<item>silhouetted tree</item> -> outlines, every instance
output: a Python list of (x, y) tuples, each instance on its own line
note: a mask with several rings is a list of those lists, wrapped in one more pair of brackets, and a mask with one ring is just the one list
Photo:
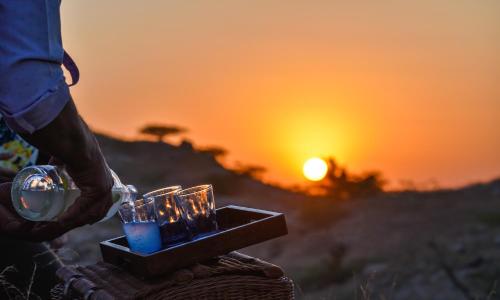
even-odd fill
[(181, 127), (165, 125), (155, 124), (149, 124), (140, 129), (140, 133), (147, 135), (151, 135), (157, 138), (158, 142), (163, 142), (165, 136), (170, 135), (174, 135), (182, 133), (187, 131), (187, 130)]
[(349, 199), (357, 197), (373, 196), (381, 192), (382, 188), (385, 183), (380, 173), (376, 172), (370, 172), (363, 175), (357, 176), (349, 174), (345, 168), (338, 166), (338, 165), (333, 158), (327, 158), (328, 169), (327, 176), (318, 184), (326, 196), (327, 195), (337, 199)]

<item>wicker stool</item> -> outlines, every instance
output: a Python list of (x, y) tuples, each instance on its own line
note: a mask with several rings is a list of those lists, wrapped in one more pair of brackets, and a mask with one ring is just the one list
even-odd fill
[(57, 271), (57, 275), (63, 282), (52, 290), (53, 300), (68, 299), (190, 299), (294, 299), (293, 284), (289, 278), (285, 277), (282, 270), (277, 266), (236, 252), (232, 252), (211, 261), (195, 265), (189, 268), (179, 270), (170, 275), (152, 280), (141, 280), (114, 266), (102, 262), (94, 265), (84, 267), (78, 266), (65, 266)]

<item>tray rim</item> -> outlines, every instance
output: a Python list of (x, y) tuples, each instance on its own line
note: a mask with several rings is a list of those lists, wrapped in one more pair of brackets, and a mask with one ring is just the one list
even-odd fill
[(275, 217), (284, 216), (284, 213), (271, 211), (260, 209), (246, 207), (235, 205), (228, 205), (216, 209), (216, 211), (224, 208), (263, 214), (267, 215), (266, 217), (259, 219), (240, 225), (224, 230), (219, 231), (213, 234), (209, 235), (196, 239), (184, 242), (174, 245), (168, 247), (152, 253), (148, 254), (143, 254), (136, 252), (131, 251), (129, 247), (126, 247), (113, 242), (119, 239), (125, 238), (125, 235), (123, 235), (106, 240), (99, 243), (102, 246), (110, 247), (130, 254), (139, 256), (145, 258), (151, 257), (173, 249), (183, 247), (190, 244), (193, 244), (199, 241), (222, 234), (226, 232), (233, 231), (245, 226)]

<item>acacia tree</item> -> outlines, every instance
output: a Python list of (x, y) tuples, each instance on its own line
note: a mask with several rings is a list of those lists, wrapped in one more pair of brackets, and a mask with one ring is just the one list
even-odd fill
[(176, 135), (188, 131), (184, 128), (176, 126), (163, 125), (157, 124), (150, 124), (141, 128), (140, 131), (141, 134), (150, 135), (156, 137), (158, 142), (163, 142), (166, 135)]

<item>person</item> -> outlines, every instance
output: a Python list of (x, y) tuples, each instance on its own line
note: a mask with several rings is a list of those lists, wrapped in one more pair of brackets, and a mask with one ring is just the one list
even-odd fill
[[(48, 222), (33, 222), (25, 220), (18, 216), (11, 205), (10, 192), (10, 182), (3, 180), (0, 184), (0, 245), (2, 253), (0, 260), (0, 272), (7, 270), (12, 266), (20, 268), (21, 279), (14, 279), (14, 284), (26, 284), (26, 275), (31, 276), (34, 269), (31, 256), (44, 253), (48, 249), (39, 242), (51, 240), (74, 228), (99, 221), (111, 206), (111, 190), (113, 182), (109, 169), (95, 137), (85, 122), (79, 114), (71, 95), (63, 73), (62, 62), (68, 59), (62, 46), (60, 15), (60, 0), (0, 0), (0, 113), (7, 126), (41, 152), (49, 154), (53, 160), (63, 164), (81, 191), (80, 196), (70, 208), (57, 220)], [(42, 284), (37, 284), (36, 279), (32, 291), (42, 298), (48, 298), (49, 277), (54, 278), (53, 271), (43, 273), (41, 269), (35, 270)]]

